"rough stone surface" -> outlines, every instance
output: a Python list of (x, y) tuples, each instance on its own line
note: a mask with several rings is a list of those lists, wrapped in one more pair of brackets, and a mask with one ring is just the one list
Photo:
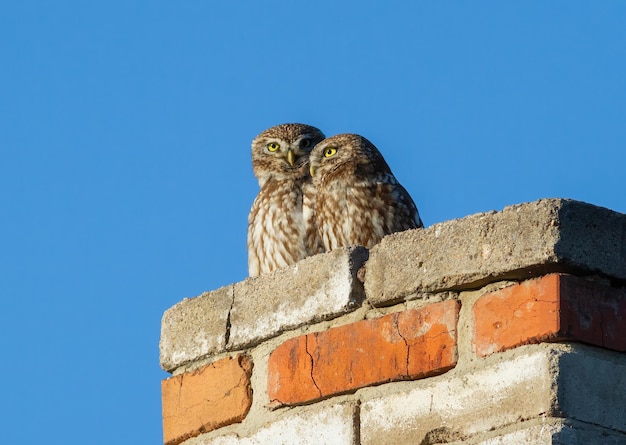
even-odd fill
[(219, 351), (223, 351), (225, 346), (229, 311), (233, 300), (233, 286), (229, 285), (211, 292), (207, 292), (197, 297), (183, 300), (166, 311), (162, 317), (160, 347), (160, 359), (161, 367), (167, 371), (171, 371), (183, 364)]
[(376, 384), (392, 381), (412, 379), (444, 372), (456, 364), (456, 333), (460, 303), (454, 299), (426, 306), (420, 309), (395, 313), (375, 319), (362, 321), (334, 328), (324, 332), (310, 334), (290, 339), (274, 350), (269, 359), (268, 370), (268, 398), (277, 405), (302, 403)]
[(592, 444), (611, 445), (626, 445), (626, 435), (587, 424), (565, 420), (560, 430), (556, 432), (552, 437), (554, 445), (588, 445)]
[(235, 299), (230, 318), (230, 348), (237, 348), (250, 345), (280, 333), (286, 329), (344, 314), (359, 307), (363, 299), (363, 290), (361, 282), (356, 279), (356, 274), (367, 258), (369, 252), (361, 247), (338, 249), (332, 252), (307, 258), (290, 267), (285, 268), (268, 275), (248, 279), (235, 285)]
[(457, 437), (466, 437), (517, 422), (521, 419), (528, 419), (549, 413), (556, 397), (555, 389), (551, 386), (554, 381), (552, 351), (548, 349), (540, 349), (475, 371), (469, 374), (453, 376), (449, 373), (439, 377), (422, 381), (423, 385), (409, 392), (389, 395), (365, 402), (361, 405), (361, 445), (379, 445), (383, 444), (406, 445), (421, 443), (427, 437), (446, 432), (447, 441), (452, 441)]
[(510, 206), (499, 212), (483, 213), (437, 224), (426, 229), (419, 229), (398, 233), (387, 237), (371, 250), (365, 273), (365, 289), (368, 300), (376, 305), (390, 304), (414, 293), (478, 288), (487, 283), (507, 279), (524, 279), (553, 272), (595, 273), (618, 280), (626, 280), (626, 215), (581, 202), (564, 199), (545, 199), (534, 202)]
[[(532, 422), (521, 422), (514, 426), (507, 427), (507, 431), (498, 430), (466, 439), (452, 442), (445, 442), (451, 445), (578, 445), (598, 444), (607, 445), (626, 445), (626, 436), (621, 434), (591, 425), (564, 419), (542, 418)], [(519, 428), (512, 431), (515, 427)]]
[(226, 358), (193, 372), (180, 374), (162, 381), (162, 400), (164, 444), (169, 445), (176, 445), (203, 432), (210, 431), (243, 420), (251, 406), (252, 400), (252, 390), (250, 380), (253, 365), (245, 355), (239, 355), (233, 358)]
[[(398, 445), (418, 443), (428, 437), (425, 443), (440, 443), (429, 439), (445, 437), (445, 442), (455, 442), (494, 430), (515, 425), (525, 428), (519, 421), (555, 417), (566, 419), (573, 427), (554, 434), (554, 443), (572, 444), (585, 443), (605, 443), (578, 441), (571, 438), (607, 437), (607, 443), (622, 443), (626, 429), (624, 410), (626, 398), (626, 356), (583, 345), (572, 344), (560, 346), (540, 345), (518, 349), (513, 355), (468, 373), (452, 373), (419, 382), (420, 386), (408, 392), (387, 395), (364, 402), (361, 407), (361, 445), (376, 445), (391, 443)], [(516, 443), (483, 438), (466, 443)], [(511, 433), (516, 436), (524, 437), (524, 433)]]
[(334, 406), (317, 407), (284, 417), (270, 424), (251, 436), (240, 438), (233, 434), (215, 438), (205, 439), (201, 437), (189, 442), (189, 445), (292, 445), (317, 445), (322, 444), (345, 445), (353, 445), (357, 443), (354, 425), (355, 408), (354, 404), (339, 404)]
[(574, 353), (563, 355), (559, 357), (558, 367), (560, 371), (557, 383), (558, 387), (558, 409), (566, 417), (620, 431), (626, 434), (626, 354), (616, 354), (583, 345), (574, 345)]
[(546, 445), (550, 445), (554, 444), (554, 437), (559, 434), (564, 426), (561, 422), (555, 424), (546, 422), (540, 425), (535, 425), (527, 427), (521, 424), (519, 430), (507, 432), (495, 432), (491, 433), (489, 438), (484, 438), (480, 435), (459, 441), (449, 442), (449, 445)]
[(626, 292), (622, 289), (586, 280), (575, 276), (559, 274), (552, 274), (539, 278), (530, 280), (486, 294), (473, 305), (473, 313), (475, 330), (474, 345), (477, 355), (483, 356), (525, 344), (559, 340), (573, 340), (626, 352)]

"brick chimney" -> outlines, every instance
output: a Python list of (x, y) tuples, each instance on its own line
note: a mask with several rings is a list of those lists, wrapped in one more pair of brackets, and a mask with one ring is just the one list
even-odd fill
[(179, 302), (163, 315), (160, 346), (161, 366), (173, 376), (162, 382), (164, 443), (169, 445), (280, 444), (400, 445), (405, 444), (626, 444), (626, 215), (570, 199), (548, 199), (475, 215), (389, 236), (371, 250), (355, 247), (318, 255), (266, 276), (249, 279)]

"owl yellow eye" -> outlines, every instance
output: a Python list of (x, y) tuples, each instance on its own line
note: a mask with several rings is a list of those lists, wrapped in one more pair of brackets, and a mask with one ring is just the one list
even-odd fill
[(267, 143), (267, 147), (268, 151), (272, 152), (276, 152), (280, 147), (281, 146), (277, 143), (273, 142), (268, 144)]
[(335, 147), (328, 147), (324, 149), (324, 157), (328, 158), (336, 154), (337, 150)]
[(300, 144), (301, 147), (303, 148), (307, 148), (311, 145), (311, 141), (308, 139), (303, 139)]

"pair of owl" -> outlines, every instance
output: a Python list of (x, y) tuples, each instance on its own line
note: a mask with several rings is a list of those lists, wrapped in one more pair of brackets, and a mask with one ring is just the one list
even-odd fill
[(261, 188), (249, 213), (247, 242), (249, 275), (256, 276), (293, 264), (306, 257), (343, 246), (360, 245), (368, 248), (379, 242), (385, 235), (409, 229), (423, 227), (418, 211), (410, 195), (395, 178), (383, 157), (374, 145), (364, 137), (354, 134), (341, 134), (328, 138), (317, 128), (303, 124), (282, 124), (263, 131), (252, 141), (252, 158), (253, 170)]

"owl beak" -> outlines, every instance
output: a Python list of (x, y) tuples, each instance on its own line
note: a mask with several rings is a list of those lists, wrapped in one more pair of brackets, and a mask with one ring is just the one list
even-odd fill
[(292, 166), (294, 165), (295, 161), (295, 157), (294, 153), (290, 148), (287, 152), (287, 162)]
[(309, 171), (312, 178), (314, 176), (315, 170), (313, 165), (310, 165)]

